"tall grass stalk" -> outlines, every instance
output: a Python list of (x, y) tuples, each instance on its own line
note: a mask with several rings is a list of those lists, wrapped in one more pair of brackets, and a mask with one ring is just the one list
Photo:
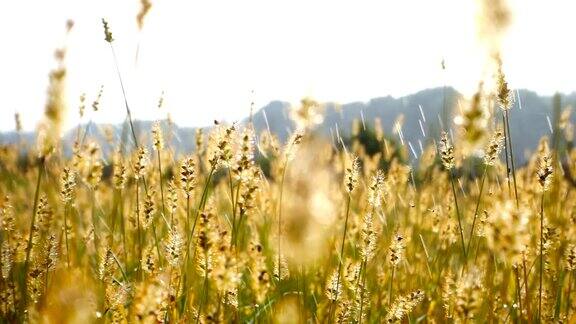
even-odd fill
[(162, 217), (165, 218), (166, 210), (165, 206), (164, 189), (163, 172), (162, 168), (161, 155), (160, 149), (157, 149), (157, 155), (159, 174), (160, 189), (161, 194), (162, 210)]
[(393, 283), (395, 274), (396, 266), (393, 266), (392, 268), (390, 280), (388, 294), (389, 296), (388, 305), (391, 305), (392, 303), (393, 297), (392, 299), (393, 293)]
[(117, 74), (121, 88), (125, 106), (132, 135), (135, 147), (139, 146), (137, 137), (134, 125), (130, 108), (128, 102), (124, 85), (120, 71), (116, 53), (112, 42), (109, 42)]
[(525, 296), (525, 303), (527, 310), (527, 317), (528, 319), (532, 319), (532, 313), (531, 302), (529, 284), (528, 285), (529, 274), (527, 268), (526, 260), (524, 257), (522, 261), (523, 275), (524, 282)]
[(44, 171), (46, 161), (46, 157), (42, 156), (39, 160), (38, 169), (37, 181), (35, 189), (34, 200), (31, 219), (30, 225), (29, 236), (26, 251), (26, 255), (23, 274), (23, 298), (20, 316), (22, 316), (24, 311), (27, 306), (27, 282), (26, 277), (27, 277), (30, 259), (30, 255), (32, 248), (32, 242), (36, 219), (36, 215), (38, 206), (40, 192), (40, 188)]
[(485, 165), (483, 172), (480, 188), (476, 204), (473, 220), (471, 227), (468, 243), (466, 249), (467, 250), (469, 254), (471, 242), (474, 236), (474, 231), (476, 220), (477, 220), (478, 212), (482, 196), (484, 186), (487, 175), (488, 165)]
[(505, 141), (504, 148), (506, 167), (506, 181), (508, 186), (508, 190), (509, 196), (512, 196), (512, 189), (510, 175), (511, 170), (508, 149), (509, 151), (508, 137), (508, 133), (506, 125), (506, 120), (504, 112), (502, 115), (502, 122), (504, 126), (503, 129), (504, 139)]
[[(246, 215), (245, 216), (246, 212), (240, 211), (240, 213), (238, 216), (238, 222), (236, 226), (236, 230), (235, 235), (233, 240), (233, 244), (236, 246), (238, 243), (238, 238), (240, 234), (239, 231), (241, 227), (243, 221)], [(236, 212), (238, 204), (240, 189), (242, 184), (239, 180), (236, 190), (236, 195), (235, 199), (234, 212)]]
[(572, 283), (573, 271), (569, 271), (571, 272), (568, 272), (568, 290), (566, 296), (566, 318), (570, 318), (571, 303), (571, 299)]
[(539, 303), (538, 322), (541, 323), (542, 321), (542, 307), (543, 285), (544, 259), (543, 251), (543, 247), (544, 239), (543, 241), (544, 223), (544, 190), (542, 193), (540, 204), (540, 245), (539, 249), (540, 255), (539, 280)]
[(202, 312), (203, 306), (207, 303), (209, 295), (209, 291), (208, 270), (208, 250), (205, 250), (205, 266), (203, 287), (203, 298), (199, 300), (199, 305), (197, 315), (195, 321), (197, 323), (199, 322), (200, 316)]
[[(340, 249), (338, 268), (337, 272), (336, 291), (337, 294), (340, 294), (340, 284), (341, 274), (344, 257), (344, 251), (347, 232), (351, 200), (350, 193), (348, 195), (346, 206), (345, 220)], [(333, 300), (330, 306), (330, 311), (329, 313), (331, 317), (330, 320), (332, 323), (333, 319), (333, 307), (335, 306), (336, 300)]]
[[(363, 315), (364, 293), (364, 289), (367, 263), (364, 259), (361, 264), (359, 277), (358, 279), (357, 286), (360, 290), (360, 306), (357, 323), (361, 323)], [(355, 299), (357, 298), (356, 296)]]
[(282, 205), (283, 191), (286, 172), (287, 166), (288, 164), (286, 160), (283, 166), (280, 185), (280, 189), (278, 205), (278, 231), (277, 235), (278, 235), (277, 241), (278, 249), (278, 256), (277, 260), (278, 264), (278, 282), (280, 282), (282, 278), (281, 273), (282, 269), (281, 256), (282, 258), (281, 245), (281, 241), (282, 235), (281, 237), (282, 223)]
[(518, 267), (516, 266), (513, 267), (515, 279), (516, 293), (516, 299), (517, 297), (520, 313), (520, 319), (522, 319), (523, 313), (522, 298), (522, 294), (519, 275)]
[[(231, 212), (232, 218), (231, 222), (232, 232), (232, 243), (234, 246), (236, 242), (235, 238), (237, 229), (236, 226), (237, 226), (236, 219), (236, 210), (235, 199), (233, 182), (232, 177), (232, 173), (230, 169), (228, 169), (228, 177), (230, 194)], [(238, 183), (238, 187), (239, 189), (239, 185)]]
[[(187, 309), (187, 300), (188, 294), (185, 293), (187, 289), (187, 269), (189, 261), (190, 249), (191, 242), (194, 236), (195, 228), (196, 227), (198, 218), (202, 210), (204, 209), (207, 197), (208, 189), (215, 171), (215, 167), (212, 167), (207, 178), (203, 188), (200, 201), (198, 202), (197, 211), (192, 225), (192, 229), (189, 231), (187, 239), (186, 246), (184, 262), (182, 266), (182, 275), (178, 281), (177, 288), (177, 295), (180, 290), (180, 286), (182, 285), (183, 301), (183, 305), (185, 312)], [(189, 203), (189, 199), (188, 199), (187, 208), (188, 213), (190, 208)]]
[(514, 188), (515, 199), (516, 203), (516, 207), (519, 208), (519, 202), (517, 185), (516, 174), (513, 149), (512, 141), (509, 123), (509, 114), (510, 114), (508, 110), (504, 110), (505, 121), (505, 125), (507, 132), (507, 139), (509, 146), (510, 160), (510, 164), (512, 168), (512, 172)]
[(160, 247), (160, 244), (156, 230), (156, 224), (154, 224), (154, 220), (153, 223), (149, 226), (151, 227), (155, 243), (157, 253), (158, 257), (158, 262), (159, 260), (160, 267), (163, 267), (163, 262), (162, 255)]
[(69, 206), (69, 202), (66, 202), (64, 208), (64, 234), (65, 238), (66, 254), (67, 267), (70, 267), (70, 251), (69, 247), (68, 228), (68, 216)]
[(142, 252), (142, 227), (140, 219), (140, 208), (139, 185), (139, 181), (137, 178), (135, 183), (136, 203), (136, 208), (137, 230), (137, 234), (138, 254), (137, 267), (140, 277), (141, 280), (143, 275), (142, 270), (143, 272), (143, 270), (141, 265), (143, 253)]
[(124, 204), (122, 203), (123, 199), (123, 194), (122, 190), (118, 190), (118, 197), (120, 202), (119, 207), (119, 213), (121, 230), (122, 240), (124, 247), (123, 251), (124, 253), (124, 260), (125, 264), (128, 264), (128, 247), (126, 235), (126, 230), (124, 212)]
[(461, 220), (461, 216), (458, 202), (456, 188), (455, 190), (454, 177), (454, 173), (452, 169), (449, 170), (452, 190), (455, 204), (458, 223), (459, 228), (460, 240), (461, 240), (462, 252), (465, 262), (466, 264), (467, 256), (466, 248), (464, 240), (462, 224)]
[(99, 251), (99, 241), (100, 237), (99, 235), (97, 218), (96, 211), (96, 203), (95, 190), (94, 188), (90, 188), (91, 200), (91, 214), (93, 231), (94, 241), (94, 245), (95, 251)]

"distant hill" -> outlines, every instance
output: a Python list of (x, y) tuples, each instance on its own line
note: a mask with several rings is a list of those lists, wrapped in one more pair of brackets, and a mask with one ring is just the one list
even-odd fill
[[(371, 99), (367, 102), (354, 102), (341, 105), (327, 103), (323, 123), (317, 126), (317, 132), (330, 138), (334, 138), (337, 132), (344, 137), (350, 134), (352, 122), (357, 119), (363, 119), (366, 127), (373, 127), (374, 118), (380, 118), (384, 131), (391, 136), (397, 136), (393, 131), (394, 122), (400, 115), (404, 115), (403, 137), (405, 145), (411, 145), (419, 155), (420, 143), (423, 145), (433, 137), (437, 137), (441, 127), (440, 123), (447, 124), (450, 119), (448, 113), (443, 111), (443, 107), (457, 107), (457, 102), (461, 95), (451, 87), (427, 89), (404, 97), (394, 98), (390, 96)], [(510, 127), (518, 163), (524, 163), (528, 153), (535, 148), (541, 136), (551, 134), (547, 118), (553, 119), (551, 96), (541, 96), (530, 90), (520, 90), (514, 93), (521, 100), (516, 100), (513, 107)], [(268, 128), (282, 140), (286, 139), (294, 127), (289, 118), (289, 104), (281, 101), (273, 101), (253, 114), (254, 125), (258, 134)], [(175, 126), (171, 146), (178, 152), (190, 152), (194, 147), (195, 128)], [(100, 141), (105, 153), (110, 152), (111, 148), (105, 143), (104, 129), (108, 128), (117, 140), (122, 136), (122, 125), (91, 125), (90, 135)], [(149, 134), (153, 122), (147, 121), (135, 121), (135, 127), (139, 134)], [(0, 133), (0, 143), (15, 143), (19, 138), (15, 132)], [(562, 107), (569, 105), (576, 107), (576, 93), (562, 95)], [(64, 136), (65, 149), (68, 153), (76, 135), (76, 130), (72, 130)], [(32, 132), (19, 135), (26, 141), (32, 143), (34, 138)], [(570, 117), (576, 124), (576, 112)], [(247, 118), (240, 122), (246, 124)], [(423, 128), (426, 136), (421, 133)]]
[[(388, 135), (397, 136), (393, 129), (394, 123), (400, 114), (404, 114), (403, 138), (406, 145), (412, 144), (415, 151), (419, 154), (419, 141), (424, 145), (432, 136), (437, 138), (442, 127), (439, 123), (448, 124), (450, 119), (447, 112), (443, 112), (444, 99), (447, 107), (457, 107), (457, 100), (462, 96), (452, 88), (435, 88), (420, 91), (404, 97), (394, 98), (390, 96), (372, 99), (368, 102), (357, 102), (345, 104), (338, 107), (333, 104), (328, 104), (324, 121), (318, 128), (319, 132), (328, 136), (335, 136), (337, 128), (342, 137), (349, 134), (353, 120), (363, 118), (367, 127), (373, 127), (373, 122), (376, 117), (380, 118), (384, 130)], [(512, 109), (510, 125), (514, 148), (516, 153), (515, 159), (520, 163), (525, 162), (529, 152), (533, 151), (542, 136), (551, 134), (547, 118), (553, 119), (552, 107), (553, 96), (540, 96), (533, 91), (525, 90), (519, 90), (516, 94), (517, 98)], [(259, 131), (266, 129), (265, 113), (271, 130), (284, 140), (293, 127), (288, 116), (289, 107), (287, 103), (274, 101), (261, 109), (253, 118), (255, 128)], [(562, 107), (569, 105), (576, 108), (576, 92), (568, 95), (561, 95)], [(572, 122), (576, 122), (576, 113), (572, 113), (571, 118)], [(426, 136), (422, 135), (422, 127)]]

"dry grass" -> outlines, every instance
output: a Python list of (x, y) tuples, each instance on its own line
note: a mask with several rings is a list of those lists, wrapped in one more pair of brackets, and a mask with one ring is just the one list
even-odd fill
[[(105, 159), (98, 144), (79, 125), (72, 157), (65, 157), (59, 144), (40, 135), (37, 149), (29, 146), (25, 154), (16, 146), (2, 146), (0, 158), (0, 253), (1, 257), (0, 312), (2, 322), (243, 322), (369, 322), (571, 322), (575, 313), (572, 292), (576, 262), (576, 166), (576, 154), (566, 119), (556, 125), (552, 148), (545, 138), (528, 164), (508, 171), (506, 165), (512, 152), (508, 121), (511, 108), (509, 90), (501, 72), (498, 94), (478, 93), (453, 139), (445, 132), (438, 142), (431, 140), (418, 162), (407, 163), (408, 148), (386, 137), (376, 121), (363, 121), (373, 132), (380, 152), (370, 156), (358, 139), (359, 126), (351, 138), (329, 143), (314, 135), (312, 129), (321, 119), (321, 105), (307, 98), (292, 115), (299, 127), (284, 145), (271, 133), (256, 134), (251, 124), (217, 125), (207, 133), (197, 132), (197, 149), (188, 156), (177, 156), (169, 144), (170, 128), (155, 123), (151, 134), (138, 137), (133, 128), (131, 142), (109, 142), (116, 152)], [(61, 86), (66, 75), (54, 74), (44, 125), (59, 122)], [(497, 97), (505, 115), (478, 108)], [(105, 39), (112, 45), (113, 37), (106, 23)], [(41, 134), (53, 131), (56, 126), (43, 126)], [(132, 125), (128, 102), (125, 106)], [(66, 71), (59, 60), (59, 71)], [(84, 95), (80, 114), (84, 113)], [(96, 114), (99, 98), (93, 106)]]

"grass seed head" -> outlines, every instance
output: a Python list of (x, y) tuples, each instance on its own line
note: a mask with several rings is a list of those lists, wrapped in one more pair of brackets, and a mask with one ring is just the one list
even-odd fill
[(484, 155), (484, 161), (485, 165), (489, 166), (493, 166), (498, 158), (498, 154), (499, 155), (503, 147), (504, 138), (502, 130), (496, 130), (493, 135), (485, 150)]
[(360, 164), (358, 157), (354, 156), (350, 157), (350, 161), (351, 159), (350, 166), (346, 167), (345, 172), (345, 177), (344, 179), (345, 189), (348, 193), (352, 193), (357, 186), (358, 184)]
[(102, 17), (102, 22), (104, 30), (105, 36), (105, 41), (109, 43), (112, 43), (114, 40), (112, 33), (110, 29), (107, 21), (103, 18)]
[(133, 168), (134, 178), (137, 180), (141, 179), (145, 174), (149, 161), (148, 150), (144, 147), (142, 146), (138, 148), (138, 149), (133, 160)]
[(153, 125), (152, 130), (153, 146), (157, 151), (161, 151), (164, 147), (164, 138), (163, 136), (161, 127), (159, 122), (155, 122)]
[(539, 152), (539, 164), (537, 172), (537, 178), (540, 188), (543, 192), (548, 190), (551, 183), (552, 178), (553, 174), (552, 159), (548, 145), (546, 140), (542, 140)]
[(182, 189), (187, 196), (190, 197), (196, 186), (196, 169), (195, 162), (193, 157), (189, 156), (184, 159), (181, 163), (180, 168), (180, 184)]
[(424, 292), (421, 290), (417, 290), (407, 295), (398, 297), (397, 297), (390, 307), (390, 308), (386, 317), (386, 323), (401, 323), (403, 319), (409, 315), (415, 307), (423, 301), (425, 296)]
[(453, 169), (455, 165), (454, 158), (454, 148), (450, 142), (447, 132), (443, 132), (441, 136), (440, 143), (440, 149), (439, 147), (441, 160), (444, 166), (447, 170), (449, 170)]
[(60, 193), (61, 199), (64, 203), (68, 203), (72, 201), (74, 197), (74, 190), (76, 186), (76, 176), (74, 172), (70, 167), (64, 167), (61, 178), (61, 191)]

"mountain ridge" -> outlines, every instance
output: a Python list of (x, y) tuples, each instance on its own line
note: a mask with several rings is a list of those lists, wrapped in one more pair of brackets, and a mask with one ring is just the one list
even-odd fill
[[(314, 129), (321, 135), (334, 138), (336, 132), (343, 136), (349, 136), (354, 119), (363, 119), (366, 126), (371, 127), (375, 118), (379, 118), (387, 136), (396, 136), (392, 130), (394, 123), (400, 115), (404, 116), (404, 124), (402, 128), (403, 140), (414, 148), (419, 148), (432, 138), (436, 137), (445, 124), (451, 122), (445, 107), (452, 107), (459, 110), (457, 101), (463, 96), (452, 87), (427, 88), (402, 97), (385, 96), (372, 98), (367, 101), (357, 101), (341, 104), (330, 102), (325, 103), (324, 120)], [(540, 137), (550, 133), (548, 119), (552, 119), (553, 96), (542, 96), (531, 90), (520, 89), (514, 92), (515, 100), (511, 112), (510, 126), (514, 147), (517, 153), (519, 163), (525, 162), (528, 152), (535, 148)], [(289, 117), (290, 103), (274, 99), (253, 114), (252, 118), (257, 134), (268, 129), (284, 141), (295, 127)], [(181, 127), (174, 125), (174, 137), (171, 143), (177, 152), (190, 152), (194, 147), (194, 136), (196, 129), (209, 127)], [(123, 124), (93, 124), (91, 135), (99, 142), (105, 142), (104, 128), (113, 129), (113, 135), (118, 139), (121, 135)], [(24, 132), (20, 134), (12, 131), (0, 133), (0, 144), (14, 143), (21, 139), (29, 143), (34, 142), (34, 132)], [(134, 120), (134, 123), (139, 135), (149, 133), (153, 121)], [(63, 137), (65, 152), (69, 152), (75, 138), (76, 127), (65, 133)], [(563, 108), (568, 105), (576, 106), (576, 91), (569, 94), (560, 94)], [(237, 122), (244, 124), (248, 122), (249, 116)], [(570, 120), (576, 124), (576, 119), (573, 113)], [(110, 151), (111, 147), (107, 149), (102, 145), (104, 151)], [(528, 128), (524, 125), (533, 126)]]

